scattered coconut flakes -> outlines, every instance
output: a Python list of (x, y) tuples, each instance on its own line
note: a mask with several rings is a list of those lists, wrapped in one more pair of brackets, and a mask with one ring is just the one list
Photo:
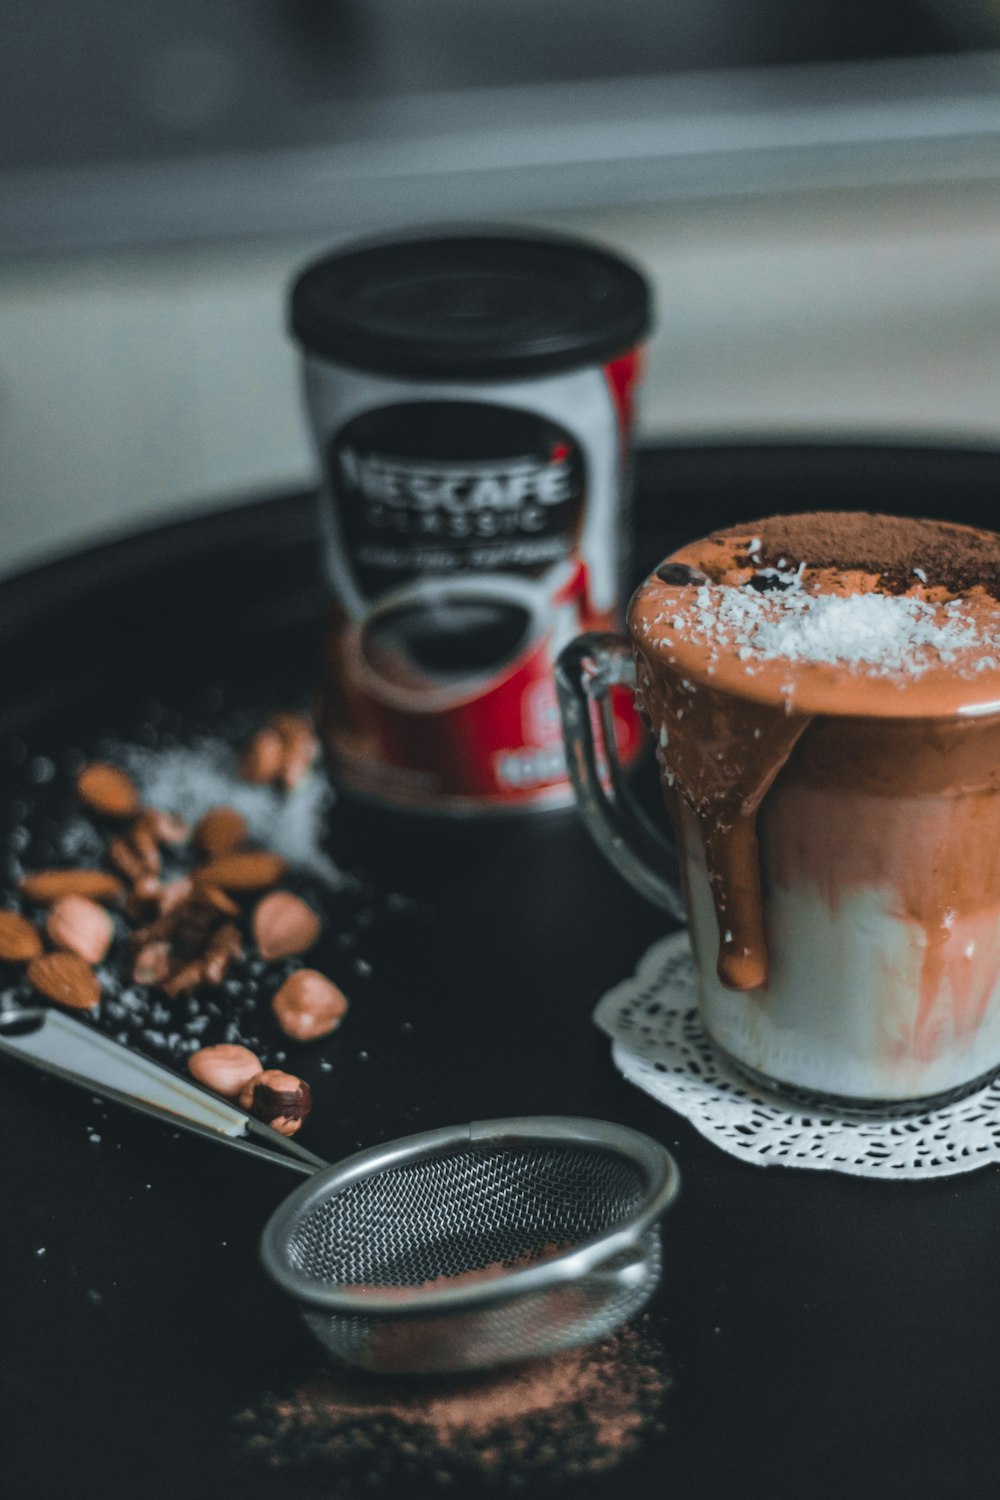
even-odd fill
[(238, 773), (238, 758), (232, 747), (222, 740), (206, 737), (187, 747), (154, 750), (129, 744), (116, 746), (114, 759), (135, 779), (145, 804), (178, 813), (193, 825), (211, 807), (224, 804), (234, 808), (244, 816), (251, 838), (281, 855), (297, 869), (308, 872), (333, 888), (343, 883), (342, 873), (321, 846), (333, 795), (329, 781), (315, 769), (290, 791), (243, 782)]
[[(868, 666), (875, 675), (903, 672), (916, 677), (935, 664), (955, 662), (958, 652), (1000, 646), (1000, 632), (984, 632), (964, 613), (961, 599), (942, 606), (916, 598), (873, 593), (846, 597), (808, 593), (801, 585), (801, 568), (783, 575), (774, 569), (760, 570), (759, 576), (779, 578), (783, 589), (764, 591), (711, 584), (702, 585), (683, 615), (689, 640), (706, 645), (724, 639), (742, 660), (780, 660)], [(984, 671), (994, 658), (983, 656), (964, 665), (967, 671)]]

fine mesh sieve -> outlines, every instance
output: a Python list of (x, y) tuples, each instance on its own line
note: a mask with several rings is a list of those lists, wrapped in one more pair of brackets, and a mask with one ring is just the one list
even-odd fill
[(661, 1266), (657, 1220), (676, 1194), (679, 1174), (668, 1152), (644, 1135), (610, 1123), (563, 1117), (534, 1117), (482, 1123), (426, 1133), (362, 1153), (315, 1176), (281, 1205), (265, 1229), (261, 1253), (270, 1275), (296, 1300), (309, 1327), (336, 1358), (373, 1371), (425, 1373), (475, 1369), (552, 1352), (604, 1336), (641, 1308), (656, 1287)]

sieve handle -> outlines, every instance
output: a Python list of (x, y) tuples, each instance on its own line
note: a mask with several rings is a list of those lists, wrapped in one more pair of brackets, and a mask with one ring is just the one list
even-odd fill
[(191, 1081), (143, 1057), (87, 1025), (54, 1011), (38, 1007), (20, 1007), (0, 1012), (0, 1053), (133, 1110), (309, 1175), (328, 1163)]

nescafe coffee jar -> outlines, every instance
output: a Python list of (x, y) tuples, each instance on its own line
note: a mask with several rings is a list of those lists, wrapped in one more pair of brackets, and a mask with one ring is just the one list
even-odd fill
[[(344, 790), (400, 808), (464, 814), (512, 808), (545, 808), (570, 802), (552, 668), (562, 646), (580, 632), (619, 625), (633, 402), (651, 316), (649, 286), (635, 266), (584, 241), (560, 236), (490, 233), (386, 240), (350, 248), (308, 265), (291, 289), (291, 327), (304, 352), (306, 401), (323, 468), (326, 572), (332, 594), (320, 719), (334, 779)], [(641, 743), (629, 693), (620, 689), (613, 707), (621, 759), (633, 760)]]

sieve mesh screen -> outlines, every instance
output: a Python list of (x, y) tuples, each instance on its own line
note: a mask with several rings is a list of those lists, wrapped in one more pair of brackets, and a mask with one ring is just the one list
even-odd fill
[(466, 1147), (362, 1178), (317, 1205), (293, 1225), (287, 1246), (290, 1265), (316, 1280), (344, 1285), (410, 1285), (540, 1253), (547, 1246), (573, 1247), (612, 1229), (635, 1210), (643, 1198), (644, 1178), (636, 1166), (616, 1153), (595, 1147), (519, 1145), (513, 1148), (491, 1145)]

